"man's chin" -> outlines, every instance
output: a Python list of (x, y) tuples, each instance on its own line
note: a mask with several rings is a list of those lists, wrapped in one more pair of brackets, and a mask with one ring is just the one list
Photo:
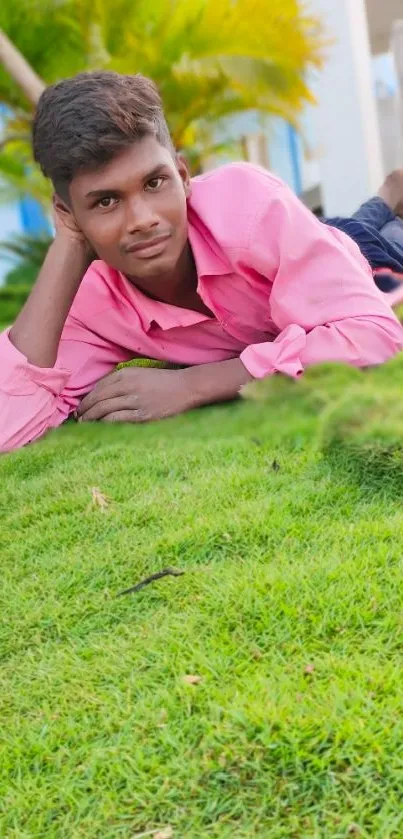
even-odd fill
[(175, 270), (176, 262), (162, 255), (153, 258), (143, 259), (135, 259), (127, 260), (125, 266), (122, 271), (131, 280), (146, 278), (153, 278), (165, 275), (170, 274)]

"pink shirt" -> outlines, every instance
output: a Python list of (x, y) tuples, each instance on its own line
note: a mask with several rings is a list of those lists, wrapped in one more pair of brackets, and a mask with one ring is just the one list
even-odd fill
[(84, 277), (65, 324), (55, 366), (50, 369), (35, 367), (11, 344), (7, 330), (0, 337), (0, 452), (25, 445), (64, 421), (87, 392), (120, 362), (139, 356), (192, 365), (240, 357), (250, 374), (259, 378), (279, 372), (296, 378), (306, 366), (325, 361), (345, 362), (357, 366), (380, 365), (403, 347), (403, 330), (387, 302), (375, 286), (370, 267), (351, 238), (317, 220), (279, 179), (252, 164), (234, 163), (193, 179), (188, 211), (189, 236), (198, 272), (198, 293), (215, 318), (149, 299), (121, 274), (101, 261), (95, 261)]

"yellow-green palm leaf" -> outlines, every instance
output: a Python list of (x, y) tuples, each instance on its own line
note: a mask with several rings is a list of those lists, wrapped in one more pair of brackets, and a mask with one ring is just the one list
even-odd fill
[[(75, 0), (2, 0), (0, 8), (0, 26), (20, 50), (36, 72), (48, 83), (82, 70), (103, 67), (126, 73), (140, 72), (153, 78), (160, 88), (175, 145), (189, 152), (189, 157), (199, 165), (203, 150), (206, 158), (216, 144), (216, 128), (230, 116), (249, 110), (278, 115), (293, 120), (306, 102), (312, 98), (305, 80), (308, 69), (321, 63), (323, 40), (318, 23), (297, 0), (150, 0)], [(13, 108), (26, 109), (21, 132), (27, 134), (32, 109), (13, 80), (0, 67), (0, 100)], [(29, 158), (29, 142), (24, 147), (13, 145), (3, 150), (3, 154), (14, 155), (20, 160)], [(38, 175), (32, 167), (25, 186), (33, 194), (38, 194)], [(0, 168), (6, 176), (4, 162), (0, 160)]]

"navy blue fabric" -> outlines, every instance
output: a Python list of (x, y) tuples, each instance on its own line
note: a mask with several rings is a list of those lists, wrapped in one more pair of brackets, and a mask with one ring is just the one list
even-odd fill
[(325, 224), (338, 228), (348, 235), (355, 241), (373, 269), (388, 268), (394, 272), (403, 274), (403, 244), (401, 244), (401, 225), (403, 230), (403, 222), (396, 218), (387, 204), (380, 197), (374, 197), (368, 201), (350, 218), (337, 217), (322, 219)]
[(380, 290), (385, 293), (388, 293), (392, 291), (401, 286), (402, 282), (392, 273), (386, 272), (388, 273), (376, 273), (374, 276), (375, 283)]

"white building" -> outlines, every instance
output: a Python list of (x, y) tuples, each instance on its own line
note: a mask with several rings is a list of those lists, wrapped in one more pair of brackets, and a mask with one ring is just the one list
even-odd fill
[(262, 153), (262, 144), (257, 132), (247, 138), (252, 159), (268, 166), (286, 180), (311, 208), (322, 207), (326, 215), (349, 215), (378, 188), (385, 174), (395, 168), (403, 168), (403, 0), (309, 0), (310, 9), (322, 18), (330, 43), (327, 49), (327, 61), (322, 72), (311, 78), (311, 85), (317, 97), (317, 107), (307, 109), (301, 120), (301, 130), (299, 136), (280, 120), (276, 120)]
[(386, 172), (403, 164), (403, 123), (399, 124), (398, 105), (400, 99), (396, 61), (399, 57), (399, 13), (403, 18), (403, 4), (400, 0), (311, 0), (312, 6), (322, 17), (334, 41), (329, 50), (329, 59), (317, 83), (318, 107), (315, 114), (317, 137), (317, 159), (322, 200), (327, 215), (346, 215), (352, 213), (362, 201), (377, 190)]

